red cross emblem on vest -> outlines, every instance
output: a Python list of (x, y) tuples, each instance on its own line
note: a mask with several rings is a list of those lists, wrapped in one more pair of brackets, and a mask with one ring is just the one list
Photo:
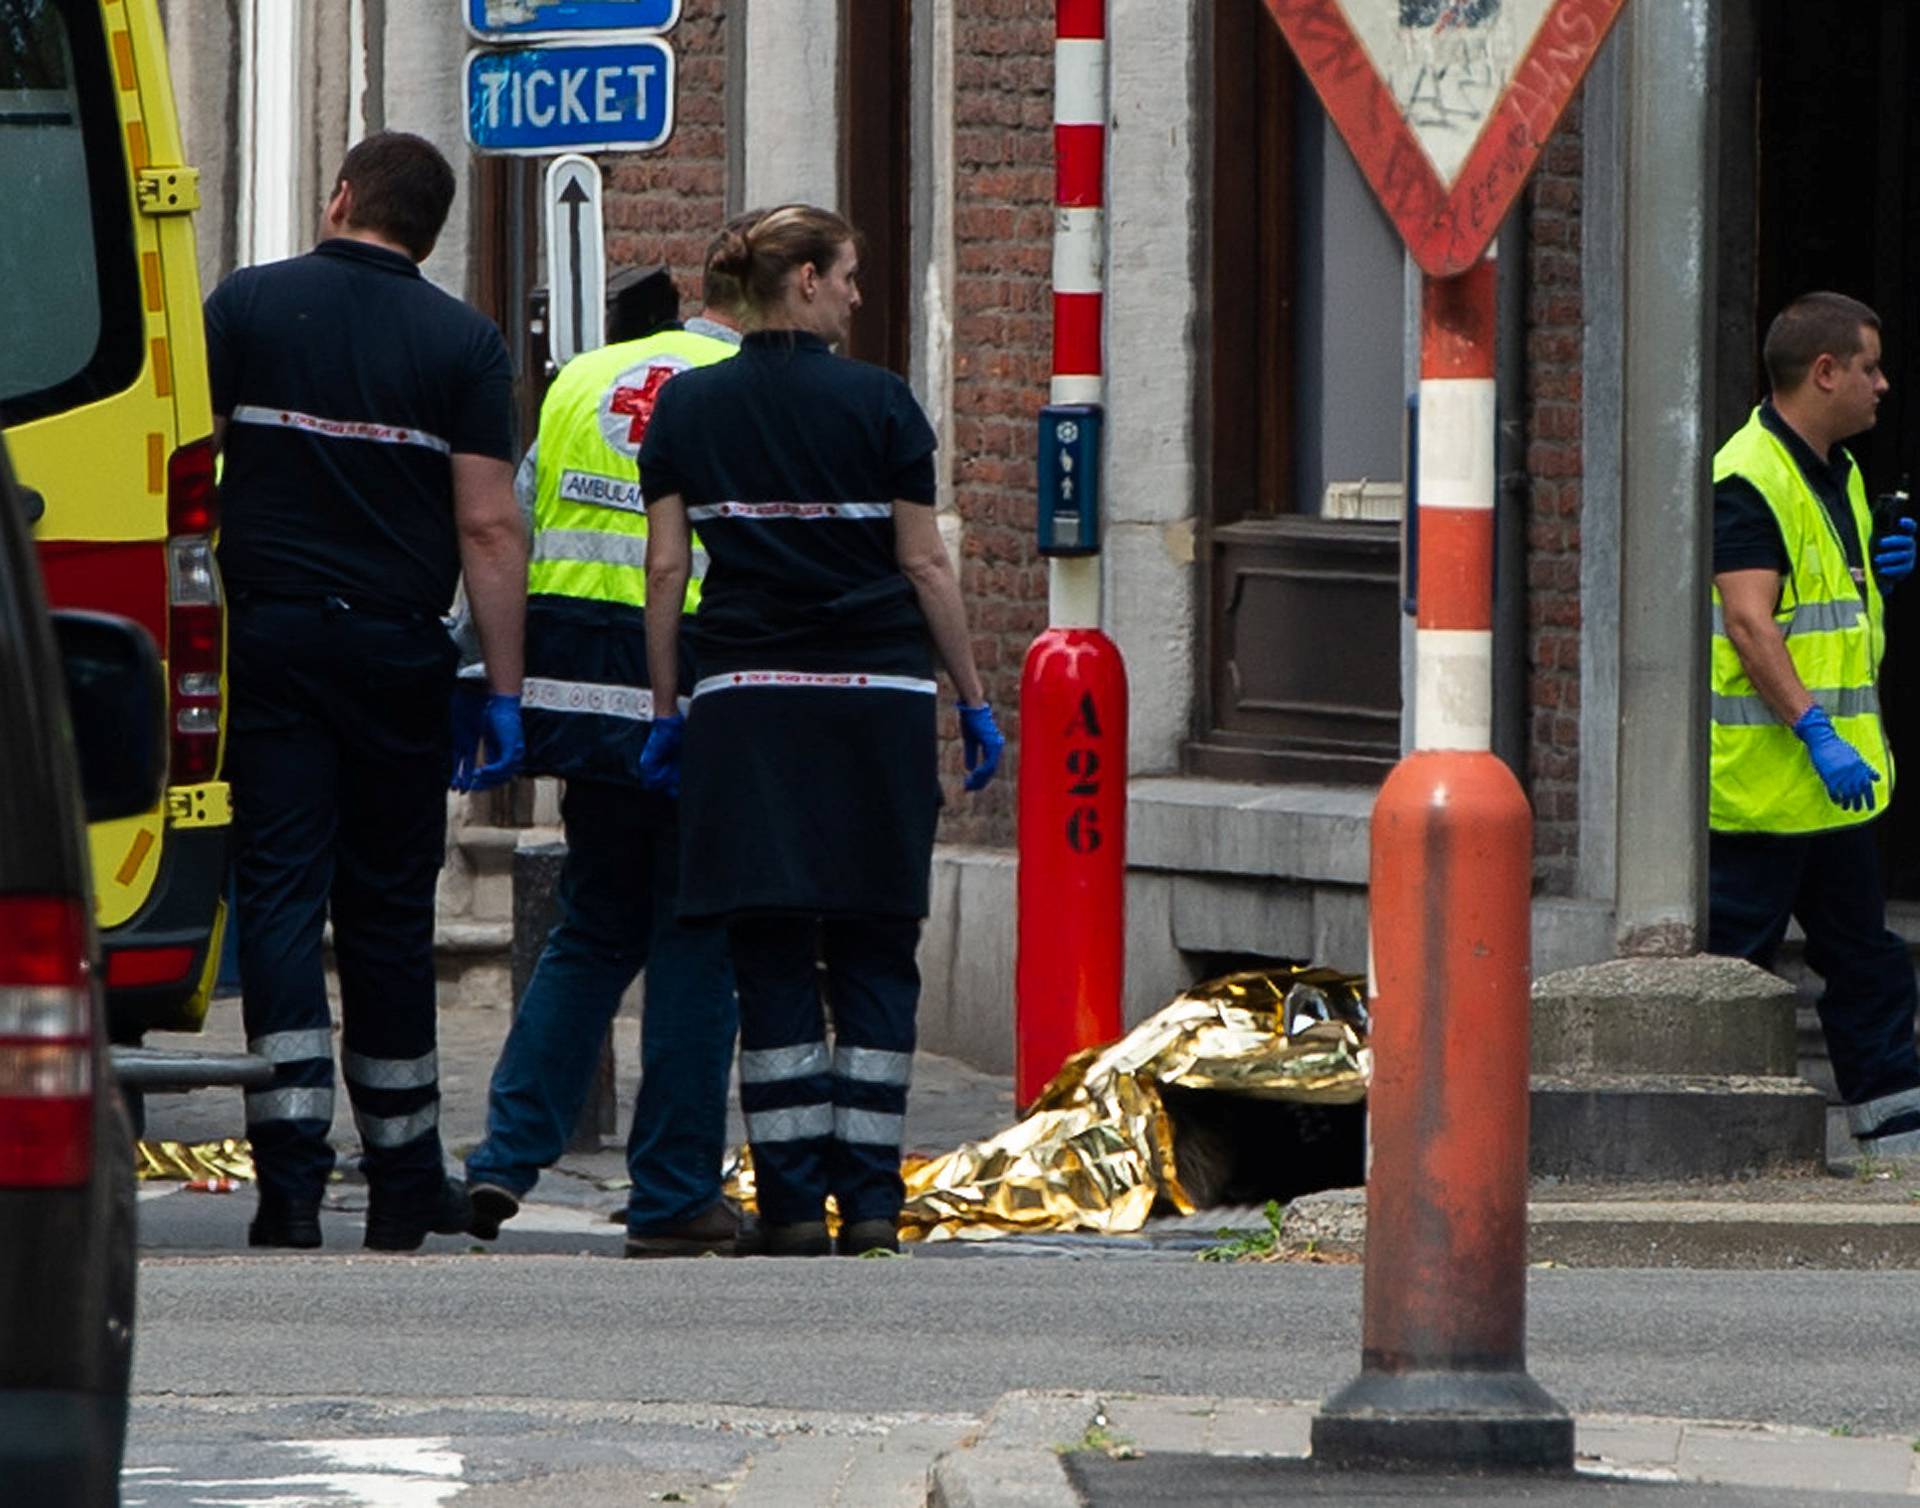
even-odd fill
[(627, 437), (628, 444), (637, 447), (643, 439), (660, 392), (666, 383), (676, 373), (670, 368), (656, 367), (649, 369), (644, 384), (638, 387), (619, 386), (614, 389), (609, 406), (610, 413), (631, 416)]

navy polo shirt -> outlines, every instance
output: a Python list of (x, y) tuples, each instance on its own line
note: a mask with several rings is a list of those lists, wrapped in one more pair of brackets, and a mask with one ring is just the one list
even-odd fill
[(747, 334), (738, 358), (682, 373), (662, 388), (639, 457), (643, 493), (648, 499), (679, 494), (710, 558), (693, 633), (702, 649), (762, 646), (779, 639), (844, 644), (847, 639), (902, 632), (923, 638), (926, 627), (912, 589), (897, 565), (892, 514), (895, 500), (931, 506), (935, 500), (935, 434), (907, 384), (884, 368), (836, 355), (819, 337), (793, 330)]
[(213, 411), (228, 421), (224, 449), (220, 562), (227, 585), (237, 595), (337, 597), (368, 609), (439, 615), (451, 605), (459, 571), (449, 458), (465, 454), (512, 460), (512, 367), (499, 331), (485, 316), (425, 280), (408, 256), (354, 240), (334, 238), (297, 258), (233, 273), (206, 302), (205, 317)]
[[(1741, 476), (1728, 476), (1715, 485), (1713, 574), (1750, 569), (1771, 569), (1788, 576), (1793, 569), (1776, 516), (1753, 483)], [(1854, 520), (1848, 487), (1854, 462), (1842, 446), (1834, 446), (1828, 458), (1823, 458), (1777, 413), (1770, 399), (1760, 405), (1760, 422), (1782, 443), (1832, 520), (1851, 568), (1858, 572), (1863, 564), (1862, 546)]]

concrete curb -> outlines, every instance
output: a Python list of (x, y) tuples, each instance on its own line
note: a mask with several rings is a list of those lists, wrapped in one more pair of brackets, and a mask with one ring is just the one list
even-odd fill
[[(1089, 1440), (1097, 1421), (1112, 1453), (1170, 1456), (1198, 1463), (1248, 1457), (1285, 1461), (1306, 1458), (1315, 1404), (1269, 1400), (1116, 1394), (1105, 1400), (1090, 1394), (1014, 1393), (1001, 1398), (976, 1441), (937, 1458), (929, 1474), (929, 1508), (983, 1508), (992, 1504), (1022, 1508), (1083, 1508), (1083, 1498), (1069, 1481), (1060, 1446)], [(1725, 1421), (1587, 1414), (1576, 1419), (1576, 1477), (1677, 1484), (1686, 1483), (1817, 1493), (1920, 1495), (1920, 1442), (1895, 1437), (1846, 1435), (1799, 1427)]]
[(1005, 1395), (993, 1406), (976, 1438), (937, 1457), (928, 1471), (928, 1508), (1081, 1508), (1081, 1495), (1070, 1485), (1059, 1455), (1062, 1448), (1073, 1448), (1106, 1420), (1101, 1403), (1094, 1395), (1023, 1391)]
[[(1920, 1270), (1920, 1204), (1852, 1204), (1822, 1201), (1753, 1203), (1664, 1200), (1650, 1201), (1533, 1202), (1528, 1209), (1530, 1261), (1565, 1266), (1730, 1269)], [(1328, 1253), (1365, 1253), (1366, 1219), (1364, 1190), (1342, 1190), (1302, 1197), (1288, 1208), (1284, 1229), (1290, 1239)]]

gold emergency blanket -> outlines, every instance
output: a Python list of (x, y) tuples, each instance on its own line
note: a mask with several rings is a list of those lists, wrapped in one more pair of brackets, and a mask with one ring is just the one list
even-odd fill
[[(1158, 1206), (1187, 1215), (1196, 1208), (1176, 1170), (1174, 1125), (1162, 1094), (1165, 1089), (1198, 1090), (1309, 1104), (1353, 1105), (1365, 1098), (1371, 1069), (1363, 979), (1326, 969), (1280, 968), (1232, 974), (1194, 986), (1115, 1043), (1070, 1058), (1019, 1123), (999, 1134), (929, 1160), (909, 1159), (902, 1165), (907, 1194), (899, 1225), (904, 1240), (988, 1239), (1005, 1234), (1078, 1231), (1115, 1235), (1139, 1230)], [(728, 1168), (728, 1195), (749, 1206), (754, 1195), (751, 1162), (744, 1148)]]
[(172, 1141), (139, 1141), (136, 1145), (136, 1173), (141, 1180), (177, 1180), (192, 1183), (216, 1183), (221, 1180), (251, 1181), (255, 1175), (249, 1142), (237, 1138), (194, 1144)]

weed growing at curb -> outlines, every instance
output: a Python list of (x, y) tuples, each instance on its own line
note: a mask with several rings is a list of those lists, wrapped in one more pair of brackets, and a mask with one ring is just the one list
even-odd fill
[(1267, 1229), (1237, 1231), (1226, 1226), (1215, 1231), (1222, 1244), (1201, 1250), (1197, 1259), (1202, 1262), (1235, 1262), (1258, 1258), (1269, 1258), (1282, 1248), (1284, 1212), (1278, 1201), (1269, 1200), (1263, 1211)]
[(1129, 1438), (1112, 1431), (1103, 1414), (1090, 1423), (1079, 1441), (1055, 1446), (1056, 1454), (1065, 1455), (1083, 1452), (1097, 1452), (1115, 1460), (1139, 1459), (1142, 1453)]

